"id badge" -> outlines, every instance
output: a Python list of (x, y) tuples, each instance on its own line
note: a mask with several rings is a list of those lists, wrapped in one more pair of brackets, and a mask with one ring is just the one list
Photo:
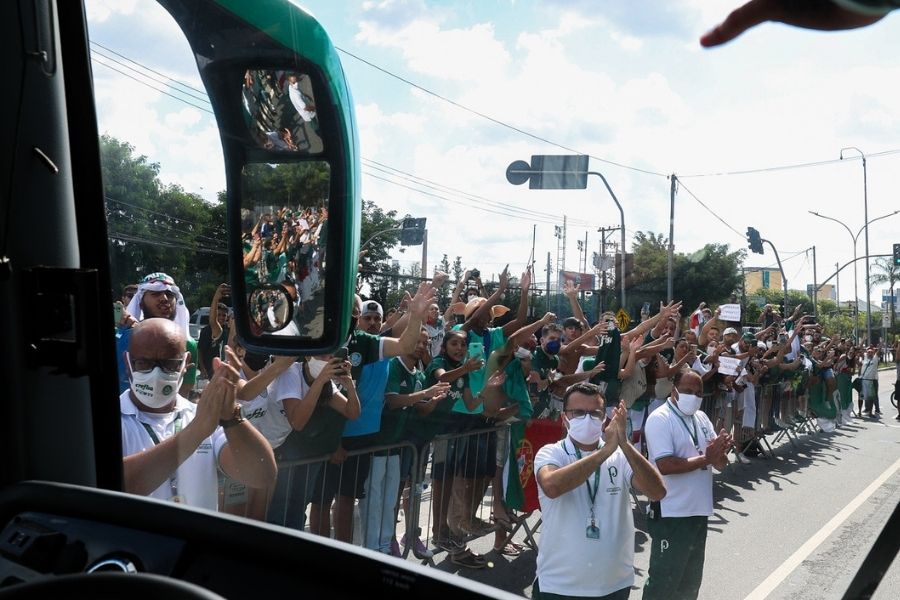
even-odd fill
[(585, 534), (587, 539), (598, 540), (600, 539), (600, 530), (596, 523), (589, 520), (586, 529)]

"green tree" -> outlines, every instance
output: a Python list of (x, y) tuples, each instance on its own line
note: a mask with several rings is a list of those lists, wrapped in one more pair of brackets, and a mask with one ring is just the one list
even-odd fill
[[(676, 253), (673, 258), (673, 288), (674, 298), (683, 302), (686, 311), (692, 310), (702, 301), (712, 305), (725, 302), (740, 286), (740, 266), (745, 254), (742, 249), (731, 253), (727, 245), (711, 243), (690, 255)], [(625, 308), (633, 318), (639, 314), (641, 305), (650, 301), (653, 313), (661, 299), (665, 298), (667, 293), (668, 241), (663, 235), (640, 231), (635, 234), (633, 245), (634, 262), (631, 277), (633, 284), (628, 297), (629, 306)], [(616, 290), (611, 289), (607, 295), (607, 304), (615, 304)]]
[(137, 282), (146, 274), (156, 271), (164, 271), (173, 277), (178, 284), (190, 310), (207, 305), (217, 284), (227, 280), (227, 237), (225, 233), (225, 208), (222, 202), (208, 203), (198, 195), (186, 192), (178, 185), (164, 185), (158, 180), (159, 166), (143, 155), (137, 156), (130, 144), (105, 135), (100, 138), (101, 163), (106, 199), (110, 260), (115, 297), (124, 285)]
[[(891, 299), (894, 295), (894, 291), (900, 281), (900, 268), (894, 264), (892, 258), (879, 257), (881, 258), (876, 258), (872, 267), (876, 272), (870, 275), (870, 284), (873, 288), (878, 285), (886, 284), (889, 286)], [(891, 302), (890, 305), (891, 318), (890, 316), (891, 331), (897, 330), (895, 302)]]

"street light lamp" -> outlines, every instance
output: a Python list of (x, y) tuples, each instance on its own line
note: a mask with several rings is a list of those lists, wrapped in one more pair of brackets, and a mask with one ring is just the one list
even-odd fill
[(515, 161), (508, 166), (506, 173), (507, 180), (514, 185), (520, 185), (529, 182), (529, 189), (587, 189), (587, 175), (596, 175), (602, 180), (608, 192), (618, 207), (620, 214), (621, 240), (620, 271), (621, 308), (626, 310), (625, 282), (625, 256), (626, 252), (624, 214), (622, 207), (606, 179), (601, 173), (587, 170), (590, 157), (585, 155), (532, 155), (530, 163), (520, 160)]
[[(875, 222), (899, 214), (900, 210), (896, 210), (892, 212), (875, 218), (865, 223), (855, 235), (844, 222), (832, 217), (827, 216), (814, 211), (807, 211), (812, 215), (838, 223), (847, 231), (851, 238), (853, 245), (854, 283), (854, 304), (858, 303), (858, 294), (857, 257), (856, 248), (859, 235), (864, 231), (868, 232), (868, 225)], [(858, 324), (854, 320), (854, 336), (857, 344), (859, 340)], [(867, 291), (867, 308), (868, 306), (868, 298), (869, 292)], [(867, 275), (867, 290), (869, 284)], [(868, 263), (868, 251), (866, 257)]]
[(864, 153), (857, 147), (846, 147), (841, 149), (840, 154), (840, 159), (844, 160), (844, 150), (851, 150), (857, 152), (860, 156), (862, 160), (864, 187), (864, 210), (865, 252), (866, 280), (866, 312), (867, 344), (871, 345), (872, 341), (871, 334), (871, 316), (870, 293), (869, 249), (868, 226), (867, 203), (867, 180), (866, 157)]

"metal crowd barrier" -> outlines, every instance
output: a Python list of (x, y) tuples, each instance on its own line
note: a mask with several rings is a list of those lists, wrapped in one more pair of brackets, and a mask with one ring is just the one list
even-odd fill
[[(420, 448), (410, 442), (346, 451), (346, 460), (338, 465), (330, 462), (331, 455), (278, 462), (280, 478), (287, 475), (286, 487), (289, 491), (281, 502), (270, 503), (267, 516), (264, 508), (272, 501), (273, 490), (262, 492), (223, 478), (220, 487), (220, 506), (224, 511), (329, 536), (335, 533), (330, 495), (356, 496), (359, 490), (346, 487), (365, 477), (367, 498), (354, 503), (353, 544), (373, 549), (373, 540), (383, 540), (407, 539), (400, 547), (401, 557), (408, 558), (420, 536), (431, 553), (460, 551), (472, 539), (496, 532), (499, 526), (505, 535), (494, 543), (507, 544), (519, 532), (524, 533), (524, 543), (536, 551), (538, 524), (529, 525), (524, 517), (507, 508), (510, 521), (499, 524), (492, 518), (496, 499), (503, 496), (502, 489), (495, 489), (496, 473), (502, 473), (504, 461), (508, 455), (508, 423), (440, 435)], [(761, 457), (772, 458), (780, 441), (795, 446), (801, 434), (814, 435), (822, 432), (807, 401), (804, 406), (788, 381), (754, 387), (750, 399), (718, 390), (703, 395), (701, 407), (713, 423), (716, 430), (724, 429), (735, 436), (736, 452), (757, 449)], [(380, 488), (371, 488), (372, 462), (377, 458), (392, 475), (380, 479)], [(435, 564), (431, 556), (416, 556), (426, 564)], [(501, 460), (497, 460), (497, 437), (500, 441)], [(408, 479), (398, 472), (408, 468)], [(485, 498), (488, 489), (493, 490), (492, 498)], [(641, 510), (641, 504), (635, 496), (635, 506)], [(753, 419), (744, 417), (752, 409)], [(374, 531), (367, 523), (378, 523)], [(343, 483), (333, 490), (335, 480)], [(377, 510), (380, 518), (370, 518)]]

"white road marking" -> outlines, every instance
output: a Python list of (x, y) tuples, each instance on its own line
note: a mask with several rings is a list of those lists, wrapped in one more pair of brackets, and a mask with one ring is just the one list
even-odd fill
[(900, 459), (897, 459), (893, 464), (808, 540), (746, 597), (747, 600), (761, 600), (765, 598), (833, 532), (839, 527), (882, 485), (900, 468)]

